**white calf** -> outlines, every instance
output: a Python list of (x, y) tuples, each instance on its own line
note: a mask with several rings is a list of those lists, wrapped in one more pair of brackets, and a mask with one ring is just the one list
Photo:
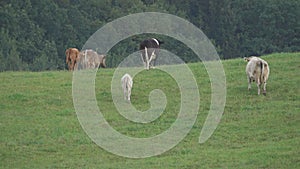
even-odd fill
[(131, 91), (133, 85), (133, 81), (131, 76), (130, 75), (126, 73), (121, 79), (121, 82), (124, 94), (124, 99), (130, 101)]
[(248, 90), (252, 89), (251, 88), (251, 81), (255, 81), (257, 85), (258, 89), (258, 95), (260, 95), (260, 90), (262, 82), (263, 84), (263, 94), (266, 95), (266, 88), (267, 80), (269, 76), (269, 72), (270, 72), (268, 63), (264, 60), (260, 58), (253, 56), (247, 58), (243, 58), (248, 62), (246, 68), (246, 72), (248, 80)]

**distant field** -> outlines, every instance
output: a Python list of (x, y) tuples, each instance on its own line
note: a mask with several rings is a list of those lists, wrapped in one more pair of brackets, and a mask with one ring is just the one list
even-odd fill
[[(65, 71), (39, 72), (0, 72), (0, 168), (124, 168), (128, 169), (135, 168), (143, 169), (158, 168), (248, 168), (299, 168), (300, 162), (300, 53), (280, 53), (262, 56), (270, 65), (270, 75), (267, 86), (267, 96), (257, 95), (257, 89), (255, 84), (252, 85), (252, 90), (248, 92), (245, 70), (246, 62), (242, 59), (226, 60), (222, 62), (226, 73), (227, 94), (225, 110), (220, 123), (211, 138), (203, 144), (198, 143), (199, 135), (210, 106), (210, 81), (202, 63), (188, 64), (196, 78), (200, 92), (200, 107), (197, 120), (189, 134), (174, 148), (158, 156), (142, 159), (133, 159), (117, 156), (106, 151), (93, 143), (80, 126), (73, 106), (72, 93), (72, 73)], [(106, 119), (113, 127), (121, 133), (134, 137), (148, 137), (156, 135), (169, 128), (175, 120), (180, 107), (180, 97), (176, 83), (169, 75), (157, 69), (149, 71), (144, 71), (137, 75), (132, 93), (132, 104), (138, 109), (144, 111), (150, 107), (148, 100), (149, 93), (154, 89), (158, 88), (165, 92), (168, 103), (163, 115), (155, 121), (148, 124), (138, 124), (128, 121), (118, 113), (112, 101), (110, 83), (115, 69), (102, 69), (97, 72), (95, 90), (98, 104)]]

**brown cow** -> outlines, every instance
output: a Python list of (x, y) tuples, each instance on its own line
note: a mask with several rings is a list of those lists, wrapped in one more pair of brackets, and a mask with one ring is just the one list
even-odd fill
[(65, 51), (66, 57), (66, 62), (68, 66), (69, 71), (73, 71), (76, 64), (77, 59), (79, 55), (79, 50), (75, 48), (69, 48)]

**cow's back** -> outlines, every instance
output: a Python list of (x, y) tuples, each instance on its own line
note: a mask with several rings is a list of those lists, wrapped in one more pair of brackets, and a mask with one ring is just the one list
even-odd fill
[(69, 57), (69, 59), (74, 59), (74, 60), (78, 57), (79, 53), (79, 50), (76, 48), (70, 48), (68, 49), (67, 49), (65, 53), (66, 53), (67, 57)]
[(260, 73), (256, 71), (258, 71), (260, 59), (257, 57), (252, 56), (250, 60), (248, 62), (246, 68), (246, 72), (249, 77), (254, 76), (256, 75), (254, 74)]

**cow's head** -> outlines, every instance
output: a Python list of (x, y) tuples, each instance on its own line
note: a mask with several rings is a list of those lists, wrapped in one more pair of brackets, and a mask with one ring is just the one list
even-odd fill
[(248, 62), (251, 60), (253, 56), (249, 56), (251, 57), (244, 57), (244, 60)]
[(98, 55), (100, 59), (100, 67), (102, 68), (106, 68), (106, 62), (105, 64), (106, 59), (106, 55)]

